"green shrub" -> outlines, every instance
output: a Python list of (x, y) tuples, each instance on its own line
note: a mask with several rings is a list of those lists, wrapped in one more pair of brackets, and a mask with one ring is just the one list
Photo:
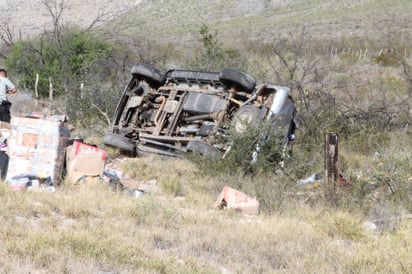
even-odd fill
[(363, 129), (356, 132), (351, 133), (350, 137), (349, 137), (344, 141), (350, 143), (349, 149), (353, 152), (361, 153), (370, 155), (376, 152), (382, 151), (382, 149), (388, 145), (390, 140), (388, 132), (384, 131), (379, 132), (379, 131), (367, 129)]
[[(121, 48), (116, 44), (96, 35), (91, 32), (72, 27), (62, 28), (58, 41), (52, 33), (46, 33), (36, 39), (19, 41), (13, 44), (6, 61), (6, 65), (19, 81), (19, 86), (31, 90), (35, 89), (36, 74), (39, 74), (38, 91), (40, 98), (49, 98), (49, 83), (53, 85), (53, 98), (64, 107), (59, 107), (59, 112), (64, 112), (69, 116), (71, 123), (80, 128), (86, 128), (92, 126), (98, 132), (106, 131), (117, 103), (119, 95), (118, 86), (118, 76), (119, 66), (117, 61), (122, 52)], [(103, 130), (100, 126), (102, 122), (107, 126)]]
[(385, 67), (392, 66), (398, 66), (401, 64), (402, 60), (402, 55), (396, 52), (396, 51), (392, 49), (390, 50), (386, 50), (377, 55), (372, 58), (374, 62), (375, 62), (380, 65)]
[[(90, 73), (106, 76), (113, 73), (113, 69), (109, 66), (96, 66), (104, 61), (110, 60), (119, 49), (116, 45), (110, 42), (106, 41), (90, 32), (74, 28), (65, 28), (61, 36), (61, 41), (57, 42), (52, 34), (46, 34), (37, 39), (19, 41), (13, 44), (5, 65), (13, 72), (19, 76), (21, 85), (27, 88), (34, 89), (35, 85), (36, 74), (39, 74), (39, 81), (38, 88), (40, 96), (47, 97), (49, 89), (49, 78), (51, 78), (55, 95), (63, 95), (68, 89), (75, 88), (79, 88), (81, 79), (83, 79), (85, 74)], [(72, 82), (74, 82), (75, 86), (71, 86)]]
[(412, 210), (412, 184), (410, 174), (411, 169), (412, 171), (412, 157), (409, 151), (400, 151), (395, 153), (391, 152), (392, 153), (377, 154), (374, 161), (369, 177), (371, 183), (383, 190), (383, 198), (388, 198), (399, 205), (404, 205), (408, 210)]
[(246, 175), (271, 173), (278, 169), (283, 156), (284, 140), (282, 137), (270, 130), (270, 125), (259, 124), (249, 128), (243, 133), (236, 133), (233, 128), (228, 129), (228, 134), (222, 142), (229, 144), (229, 149), (221, 159), (215, 159), (196, 157), (191, 157), (198, 165), (203, 173), (209, 175), (229, 174), (233, 175), (238, 174)]
[(326, 216), (320, 218), (324, 219), (323, 227), (319, 229), (324, 229), (328, 236), (335, 239), (347, 239), (355, 241), (359, 241), (364, 239), (365, 235), (363, 227), (361, 222), (351, 215), (342, 212), (338, 212), (334, 214), (327, 213)]

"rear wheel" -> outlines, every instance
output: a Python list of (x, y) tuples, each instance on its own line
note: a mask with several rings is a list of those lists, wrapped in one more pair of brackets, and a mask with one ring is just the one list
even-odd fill
[(249, 75), (239, 71), (233, 69), (225, 68), (220, 72), (219, 76), (219, 80), (224, 84), (230, 87), (235, 87), (237, 90), (242, 91), (249, 93), (253, 92), (256, 85), (256, 83), (254, 79), (250, 76)]
[(146, 81), (152, 86), (156, 88), (164, 84), (165, 80), (165, 78), (164, 74), (159, 71), (158, 69), (151, 65), (147, 64), (140, 63), (134, 65), (131, 71), (132, 74), (134, 75), (138, 78)]

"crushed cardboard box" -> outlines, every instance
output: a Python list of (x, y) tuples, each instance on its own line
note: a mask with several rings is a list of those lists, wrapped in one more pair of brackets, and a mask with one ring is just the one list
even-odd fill
[(240, 191), (234, 189), (226, 185), (223, 189), (214, 205), (215, 209), (221, 209), (225, 208), (232, 209), (241, 213), (245, 215), (259, 215), (259, 202), (255, 199)]
[(102, 176), (104, 172), (105, 168), (106, 159), (107, 155), (105, 151), (97, 147), (82, 143), (78, 141), (74, 141), (73, 145), (69, 146), (66, 151), (67, 177), (71, 182), (75, 183), (81, 178), (85, 176), (92, 177)]

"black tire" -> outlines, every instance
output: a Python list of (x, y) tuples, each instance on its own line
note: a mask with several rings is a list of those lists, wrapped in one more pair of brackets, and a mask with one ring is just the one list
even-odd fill
[(105, 135), (103, 142), (104, 145), (118, 148), (123, 151), (126, 152), (134, 154), (136, 153), (136, 146), (130, 140), (123, 136), (116, 134), (110, 133)]
[(239, 134), (243, 134), (249, 129), (257, 126), (261, 121), (261, 109), (253, 105), (247, 105), (242, 107), (235, 113), (235, 114), (232, 120), (232, 126), (235, 132)]
[(192, 141), (191, 141), (187, 144), (186, 149), (187, 152), (191, 152), (195, 154), (207, 157), (217, 158), (221, 158), (223, 153), (211, 145), (199, 140), (194, 140)]
[(220, 72), (219, 76), (219, 80), (225, 85), (229, 87), (229, 88), (234, 86), (239, 91), (243, 91), (248, 93), (252, 93), (253, 92), (256, 85), (256, 83), (254, 79), (249, 75), (239, 71), (233, 69), (225, 68)]
[(152, 86), (156, 87), (156, 88), (164, 84), (165, 80), (165, 78), (164, 74), (159, 71), (158, 69), (153, 66), (149, 64), (140, 63), (134, 65), (131, 71), (131, 73), (137, 77), (137, 78), (145, 80)]

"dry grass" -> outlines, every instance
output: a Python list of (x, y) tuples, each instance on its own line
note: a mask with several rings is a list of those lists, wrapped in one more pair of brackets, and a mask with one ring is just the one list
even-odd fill
[[(362, 215), (342, 209), (333, 209), (320, 206), (310, 207), (298, 199), (284, 202), (281, 210), (255, 217), (242, 216), (230, 211), (213, 211), (212, 205), (224, 183), (232, 185), (242, 178), (202, 177), (196, 166), (186, 160), (150, 156), (127, 160), (123, 167), (126, 172), (137, 180), (157, 179), (163, 192), (148, 194), (137, 200), (112, 190), (107, 186), (96, 182), (78, 186), (64, 186), (55, 193), (23, 192), (13, 192), (4, 184), (0, 184), (0, 240), (2, 244), (0, 251), (0, 272), (7, 273), (257, 273), (408, 273), (412, 270), (410, 258), (412, 235), (412, 222), (402, 218), (395, 230), (376, 234), (364, 228)], [(245, 185), (252, 192), (251, 183)]]

